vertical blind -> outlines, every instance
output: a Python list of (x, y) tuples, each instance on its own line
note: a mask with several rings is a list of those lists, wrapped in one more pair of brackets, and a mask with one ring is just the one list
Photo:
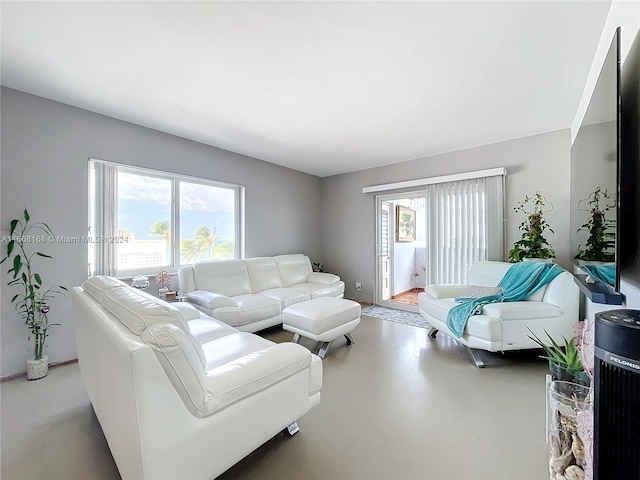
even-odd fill
[(503, 199), (504, 193), (503, 180), (504, 176), (495, 176), (427, 185), (427, 229), (428, 283), (466, 283), (466, 274), (472, 263), (484, 260), (504, 260), (504, 210)]
[[(95, 183), (93, 188), (95, 193), (94, 205), (92, 207), (96, 210), (93, 214), (92, 223), (94, 230), (93, 234), (98, 238), (116, 238), (118, 234), (118, 208), (117, 191), (118, 181), (116, 165), (102, 162), (91, 162), (90, 166), (95, 169), (92, 177)], [(95, 264), (90, 267), (90, 275), (99, 274), (113, 276), (117, 275), (117, 244), (113, 241), (90, 245), (95, 251), (90, 253), (90, 260), (94, 254)]]

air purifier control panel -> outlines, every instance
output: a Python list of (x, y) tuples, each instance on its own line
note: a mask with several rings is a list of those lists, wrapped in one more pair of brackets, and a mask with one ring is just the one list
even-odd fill
[(602, 312), (598, 314), (601, 320), (610, 322), (629, 327), (630, 326), (636, 326), (640, 327), (640, 310), (618, 309), (617, 310), (613, 310)]

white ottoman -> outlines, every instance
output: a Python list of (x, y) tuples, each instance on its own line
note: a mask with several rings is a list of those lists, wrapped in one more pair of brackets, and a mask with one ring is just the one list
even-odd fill
[(294, 304), (284, 309), (282, 313), (283, 329), (294, 333), (293, 342), (298, 343), (300, 336), (323, 342), (317, 355), (323, 360), (326, 355), (330, 342), (344, 335), (349, 346), (355, 342), (350, 332), (360, 323), (361, 306), (358, 302), (332, 297), (321, 297), (311, 300)]

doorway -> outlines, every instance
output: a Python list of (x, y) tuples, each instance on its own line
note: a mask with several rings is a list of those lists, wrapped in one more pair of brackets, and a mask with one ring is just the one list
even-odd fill
[(418, 312), (417, 297), (426, 284), (426, 242), (426, 211), (425, 206), (426, 194), (425, 190), (399, 194), (381, 195), (376, 197), (376, 285), (374, 302), (379, 305), (414, 312)]

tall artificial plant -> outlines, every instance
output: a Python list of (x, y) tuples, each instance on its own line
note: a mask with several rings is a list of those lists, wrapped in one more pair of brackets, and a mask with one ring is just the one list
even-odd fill
[(575, 258), (580, 260), (591, 261), (611, 262), (614, 261), (614, 254), (612, 250), (615, 246), (615, 232), (611, 231), (615, 226), (615, 221), (606, 218), (606, 213), (616, 207), (616, 202), (614, 196), (608, 193), (605, 189), (603, 192), (599, 186), (586, 199), (582, 200), (577, 204), (580, 209), (580, 204), (586, 201), (589, 209), (581, 209), (584, 211), (589, 211), (589, 217), (586, 223), (579, 228), (578, 232), (584, 231), (588, 232), (589, 236), (584, 247), (580, 244), (578, 253)]
[(47, 258), (53, 258), (49, 255), (38, 251), (30, 252), (28, 247), (46, 242), (50, 238), (54, 238), (54, 234), (46, 223), (30, 223), (31, 219), (26, 208), (23, 213), (23, 219), (11, 219), (9, 240), (6, 246), (6, 255), (0, 263), (8, 260), (12, 267), (7, 271), (13, 277), (8, 283), (9, 287), (19, 288), (19, 292), (12, 297), (11, 301), (34, 337), (35, 345), (34, 356), (36, 360), (42, 359), (45, 342), (49, 328), (60, 324), (49, 323), (48, 315), (51, 309), (48, 303), (53, 297), (68, 289), (63, 286), (57, 285), (45, 290), (42, 289), (43, 282), (40, 274), (34, 271), (33, 261), (36, 257)]
[(544, 236), (544, 232), (548, 230), (549, 232), (554, 233), (545, 219), (544, 214), (552, 210), (552, 205), (539, 191), (532, 197), (527, 196), (514, 207), (514, 212), (525, 214), (525, 220), (520, 224), (519, 229), (523, 232), (520, 240), (514, 243), (513, 248), (508, 255), (510, 262), (519, 262), (526, 258), (555, 258), (555, 253), (548, 241)]

